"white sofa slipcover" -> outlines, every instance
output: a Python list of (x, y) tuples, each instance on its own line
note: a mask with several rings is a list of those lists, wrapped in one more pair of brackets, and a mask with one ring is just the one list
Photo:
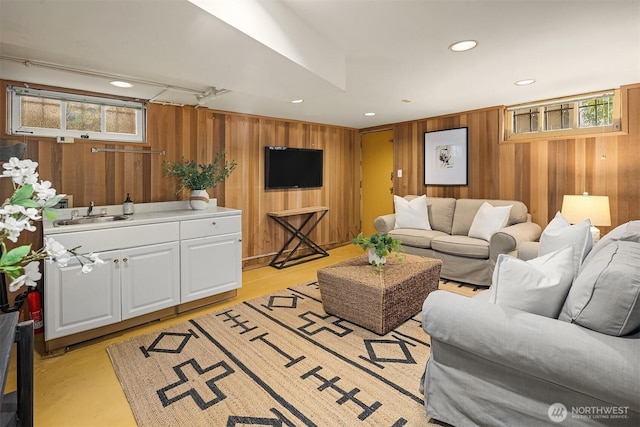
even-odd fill
[(490, 289), (470, 298), (442, 290), (432, 292), (423, 303), (422, 320), (423, 328), (430, 337), (431, 352), (422, 381), (427, 416), (458, 426), (614, 426), (640, 426), (640, 274), (637, 266), (640, 261), (640, 221), (632, 221), (615, 229), (596, 244), (583, 263), (577, 278), (573, 281), (559, 318), (551, 318), (490, 302)]

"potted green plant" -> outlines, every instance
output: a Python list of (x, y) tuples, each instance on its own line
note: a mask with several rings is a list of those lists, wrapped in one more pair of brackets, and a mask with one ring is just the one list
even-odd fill
[(381, 272), (383, 267), (386, 262), (386, 258), (393, 252), (397, 260), (401, 262), (402, 258), (401, 254), (403, 251), (401, 239), (394, 238), (386, 233), (375, 233), (367, 237), (366, 238), (362, 232), (352, 239), (352, 244), (360, 246), (364, 250), (368, 250), (369, 262), (370, 264), (377, 268), (378, 272)]
[(183, 158), (180, 162), (176, 162), (164, 161), (163, 166), (165, 174), (178, 179), (178, 184), (177, 193), (180, 193), (184, 188), (191, 190), (190, 200), (190, 204), (193, 209), (206, 209), (209, 204), (209, 195), (206, 190), (214, 187), (219, 183), (225, 180), (235, 168), (237, 164), (235, 160), (228, 162), (225, 158), (226, 152), (222, 149), (216, 156), (213, 162), (209, 164), (197, 164), (192, 160), (188, 161)]

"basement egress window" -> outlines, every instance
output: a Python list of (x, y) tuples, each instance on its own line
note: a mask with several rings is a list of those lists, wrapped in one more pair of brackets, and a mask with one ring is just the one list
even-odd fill
[(10, 133), (14, 135), (27, 135), (47, 137), (57, 137), (62, 136), (83, 139), (141, 143), (145, 141), (145, 118), (146, 108), (144, 103), (139, 102), (53, 91), (10, 86), (8, 90), (10, 98)]
[(513, 106), (506, 109), (505, 128), (505, 141), (522, 140), (537, 138), (548, 138), (621, 131), (619, 89), (608, 93), (590, 94), (569, 98), (546, 101), (533, 104)]

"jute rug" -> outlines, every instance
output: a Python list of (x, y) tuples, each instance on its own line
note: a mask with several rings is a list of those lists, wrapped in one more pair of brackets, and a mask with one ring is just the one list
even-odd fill
[(287, 289), (262, 297), (152, 333), (109, 346), (107, 350), (137, 421), (140, 426), (403, 426), (418, 426), (428, 424), (419, 387), (424, 367), (429, 354), (428, 336), (422, 331), (419, 313), (386, 336), (380, 336), (323, 312), (318, 284), (312, 283)]

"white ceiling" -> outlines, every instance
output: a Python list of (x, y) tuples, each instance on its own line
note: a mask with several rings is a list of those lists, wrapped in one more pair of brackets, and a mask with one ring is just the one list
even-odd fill
[[(428, 117), (486, 107), (515, 104), (614, 88), (640, 81), (640, 0), (626, 1), (599, 0), (504, 1), (360, 0), (69, 0), (0, 0), (0, 78), (192, 105), (197, 104), (196, 95), (214, 87), (230, 92), (204, 101), (203, 106), (214, 109), (361, 128)], [(476, 39), (480, 45), (470, 52), (454, 53), (447, 47), (462, 39)], [(132, 89), (118, 89), (108, 84), (115, 76), (135, 82)], [(527, 78), (537, 79), (535, 85), (515, 87), (514, 82)], [(292, 105), (289, 101), (303, 97), (305, 103)], [(376, 112), (375, 117), (363, 117), (364, 112)], [(214, 16), (195, 4), (215, 12)]]

